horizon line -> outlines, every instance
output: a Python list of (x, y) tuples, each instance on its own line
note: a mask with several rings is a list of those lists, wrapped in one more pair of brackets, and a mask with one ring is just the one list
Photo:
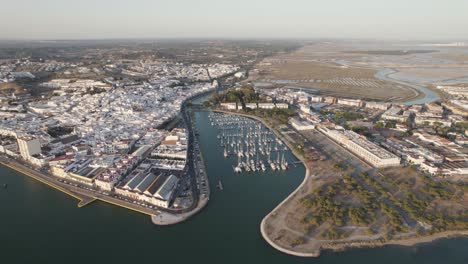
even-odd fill
[(464, 37), (460, 38), (422, 38), (418, 39), (406, 38), (398, 38), (394, 37), (384, 38), (360, 37), (282, 37), (221, 37), (211, 36), (189, 37), (176, 36), (172, 37), (166, 37), (99, 37), (55, 38), (4, 38), (0, 37), (0, 42), (8, 41), (27, 42), (54, 42), (77, 41), (120, 41), (124, 40), (127, 41), (144, 40), (148, 41), (169, 40), (198, 40), (207, 41), (226, 40), (233, 41), (237, 40), (248, 41), (263, 41), (267, 40), (272, 41), (283, 41), (287, 40), (298, 41), (325, 41), (329, 40), (334, 41), (385, 41), (408, 42), (426, 42), (430, 41), (449, 42), (468, 42), (468, 38)]

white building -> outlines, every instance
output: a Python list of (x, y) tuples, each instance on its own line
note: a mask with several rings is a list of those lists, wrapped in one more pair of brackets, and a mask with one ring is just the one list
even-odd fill
[(311, 102), (316, 103), (321, 103), (323, 99), (321, 96), (311, 96), (311, 98), (310, 96)]
[(368, 101), (370, 102), (365, 102), (365, 108), (377, 109), (382, 110), (387, 110), (390, 106), (390, 104), (389, 103), (379, 102), (374, 102)]
[(334, 104), (335, 103), (337, 99), (334, 97), (330, 96), (326, 96), (324, 97), (323, 98), (323, 102), (331, 104)]
[(409, 112), (407, 111), (403, 111), (403, 109), (397, 106), (392, 106), (392, 107), (382, 114), (381, 118), (385, 120), (389, 120), (401, 122), (403, 123), (407, 121), (409, 117)]
[(271, 109), (275, 108), (275, 105), (272, 103), (259, 103), (258, 106), (260, 109)]
[(173, 175), (156, 175), (152, 173), (146, 174), (146, 175), (138, 172), (134, 172), (129, 176), (129, 180), (125, 183), (121, 183), (115, 188), (115, 192), (120, 195), (128, 197), (133, 199), (138, 200), (161, 207), (168, 208), (178, 182), (179, 181), (177, 177)]
[(292, 125), (294, 129), (299, 130), (297, 131), (311, 130), (315, 128), (315, 125), (311, 123), (308, 121), (304, 120), (300, 120), (296, 118), (292, 118), (289, 120), (291, 125)]
[(225, 109), (232, 110), (237, 110), (237, 104), (235, 103), (223, 103), (219, 104)]
[(21, 156), (26, 160), (28, 160), (34, 155), (41, 153), (41, 146), (39, 140), (36, 138), (29, 137), (26, 137), (22, 138), (18, 138), (18, 144)]
[(351, 106), (357, 107), (361, 107), (362, 105), (362, 101), (358, 99), (350, 99), (340, 98), (337, 100), (337, 104)]
[(414, 122), (418, 125), (425, 125), (425, 124), (429, 125), (440, 124), (441, 126), (450, 127), (452, 124), (453, 123), (449, 120), (438, 118), (424, 117), (416, 116)]
[(360, 157), (364, 160), (369, 163), (375, 167), (383, 167), (396, 166), (400, 165), (400, 158), (377, 145), (369, 141), (364, 137), (352, 131), (346, 130), (339, 130), (329, 129), (324, 127), (320, 127), (319, 131), (321, 131), (334, 140), (341, 144), (352, 152)]
[(286, 103), (276, 103), (275, 106), (276, 108), (281, 109), (288, 109), (289, 107), (290, 106)]
[(309, 105), (301, 104), (298, 106), (300, 107), (300, 111), (301, 111), (306, 114), (310, 114), (311, 112), (310, 107)]
[(246, 103), (246, 108), (255, 109), (257, 109), (257, 103)]

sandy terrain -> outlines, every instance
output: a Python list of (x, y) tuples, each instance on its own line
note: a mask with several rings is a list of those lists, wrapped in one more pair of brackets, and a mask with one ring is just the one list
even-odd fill
[[(282, 54), (267, 58), (257, 65), (251, 73), (249, 80), (265, 88), (269, 86), (280, 87), (289, 86), (307, 88), (313, 93), (337, 96), (396, 102), (403, 102), (423, 98), (421, 94), (410, 87), (379, 79), (374, 76), (380, 69), (387, 68), (397, 71), (389, 76), (393, 79), (429, 87), (439, 84), (468, 83), (468, 49), (455, 52), (442, 48), (438, 48), (433, 51), (425, 53), (414, 53), (391, 55), (386, 53), (384, 49), (395, 50), (403, 47), (393, 46), (381, 47), (369, 46), (365, 44), (349, 43), (323, 43), (310, 44), (290, 54)], [(366, 50), (384, 50), (382, 53), (372, 52), (366, 53)], [(404, 47), (410, 50), (417, 50), (421, 47)]]
[[(333, 153), (335, 158), (325, 161), (314, 162), (309, 175), (295, 192), (263, 219), (261, 230), (263, 235), (270, 245), (283, 252), (299, 256), (317, 257), (323, 249), (342, 250), (353, 247), (375, 247), (394, 244), (401, 245), (413, 245), (418, 243), (429, 242), (436, 239), (464, 235), (468, 235), (464, 218), (468, 212), (468, 199), (464, 191), (449, 185), (440, 185), (424, 178), (409, 167), (405, 169), (393, 168), (382, 170), (375, 170), (358, 159), (353, 154), (340, 151), (339, 146), (323, 140), (324, 135), (317, 134), (308, 138), (319, 143), (324, 154), (330, 157)], [(366, 189), (365, 185), (372, 186), (382, 186), (384, 191), (378, 195), (385, 200), (377, 199), (378, 203), (385, 203), (396, 207), (398, 212), (407, 204), (411, 204), (412, 210), (422, 210), (412, 206), (418, 201), (425, 201), (429, 202), (427, 206), (422, 208), (425, 212), (418, 212), (416, 216), (406, 210), (401, 213), (402, 217), (401, 231), (389, 230), (391, 219), (378, 210), (369, 225), (360, 225), (350, 224), (349, 220), (345, 220), (344, 225), (338, 228), (329, 220), (317, 225), (308, 226), (301, 220), (312, 217), (310, 210), (301, 205), (303, 199), (320, 190), (327, 190), (331, 184), (342, 180), (345, 174), (354, 173), (360, 174), (363, 170), (377, 179), (378, 185), (368, 185), (373, 182), (365, 180), (366, 184), (361, 183), (362, 188)], [(448, 229), (434, 230), (441, 220), (430, 222), (418, 216), (427, 213), (431, 217), (442, 217), (448, 219), (460, 219), (449, 225)], [(355, 194), (337, 198), (346, 207), (359, 207), (360, 203)], [(327, 233), (332, 229), (337, 230), (341, 237), (333, 239), (327, 238)], [(336, 162), (349, 164), (348, 169), (340, 169), (335, 166)], [(419, 200), (409, 199), (408, 192), (413, 193)], [(434, 199), (433, 194), (442, 196)]]
[(459, 62), (468, 62), (468, 53), (456, 52), (446, 52), (448, 53), (444, 53), (434, 54), (433, 57), (440, 59), (445, 59), (454, 61)]
[(333, 46), (326, 49), (327, 45), (312, 45), (306, 46), (290, 54), (284, 54), (265, 59), (262, 63), (258, 64), (256, 70), (251, 73), (250, 81), (280, 85), (293, 85), (299, 87), (309, 88), (317, 93), (345, 97), (352, 97), (388, 101), (402, 101), (417, 97), (419, 94), (410, 88), (390, 82), (380, 80), (374, 77), (378, 70), (369, 67), (355, 66), (348, 67), (340, 65), (336, 60), (354, 60), (363, 55), (340, 52), (347, 47)]
[(396, 73), (390, 74), (389, 77), (396, 79), (410, 82), (414, 83), (429, 84), (435, 83), (452, 80), (467, 78), (468, 83), (468, 66), (461, 66), (455, 69), (451, 68), (398, 68)]

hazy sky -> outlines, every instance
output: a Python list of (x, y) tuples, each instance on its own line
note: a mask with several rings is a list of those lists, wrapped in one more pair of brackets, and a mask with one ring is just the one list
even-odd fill
[(468, 39), (468, 0), (232, 0), (228, 1), (222, 0), (0, 0), (0, 39), (64, 39), (87, 38), (193, 38), (219, 37), (226, 38), (318, 38), (322, 37), (345, 38), (441, 39)]

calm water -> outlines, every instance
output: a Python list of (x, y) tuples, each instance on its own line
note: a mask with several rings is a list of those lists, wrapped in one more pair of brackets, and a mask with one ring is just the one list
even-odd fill
[[(136, 263), (140, 262), (185, 263), (282, 263), (347, 263), (372, 264), (377, 263), (422, 264), (443, 263), (464, 264), (468, 263), (468, 239), (442, 240), (434, 243), (413, 247), (389, 247), (378, 249), (361, 249), (338, 253), (325, 253), (319, 259), (305, 259), (288, 256), (278, 252), (268, 246), (261, 237), (258, 227), (261, 219), (303, 181), (304, 167), (294, 167), (286, 173), (233, 174), (231, 165), (236, 161), (224, 159), (216, 141), (215, 132), (209, 125), (207, 112), (196, 113), (197, 124), (213, 192), (210, 202), (202, 212), (187, 222), (169, 227), (160, 227), (153, 225), (148, 217), (114, 206), (98, 202), (83, 208), (76, 208), (77, 201), (40, 183), (5, 168), (0, 168), (0, 184), (8, 183), (8, 190), (0, 189), (0, 251), (1, 263), (94, 263)], [(214, 186), (220, 178), (225, 190), (219, 192)]]
[(411, 87), (419, 91), (425, 95), (425, 97), (424, 98), (411, 101), (404, 102), (403, 104), (407, 105), (420, 104), (429, 103), (437, 100), (441, 98), (437, 95), (437, 94), (426, 88), (422, 86), (402, 81), (387, 77), (390, 74), (394, 73), (395, 71), (391, 69), (382, 69), (377, 74), (376, 72), (375, 77), (380, 79), (383, 80), (392, 82)]
[[(437, 94), (426, 88), (422, 86), (412, 83), (387, 77), (391, 74), (396, 72), (395, 70), (387, 68), (383, 68), (378, 71), (374, 76), (375, 77), (382, 80), (396, 83), (413, 88), (424, 94), (425, 96), (424, 98), (405, 102), (401, 103), (406, 105), (421, 104), (432, 102), (439, 100), (441, 98)], [(345, 60), (336, 60), (335, 62), (340, 65), (345, 66), (349, 66), (349, 62)], [(422, 55), (421, 53), (417, 55)]]

